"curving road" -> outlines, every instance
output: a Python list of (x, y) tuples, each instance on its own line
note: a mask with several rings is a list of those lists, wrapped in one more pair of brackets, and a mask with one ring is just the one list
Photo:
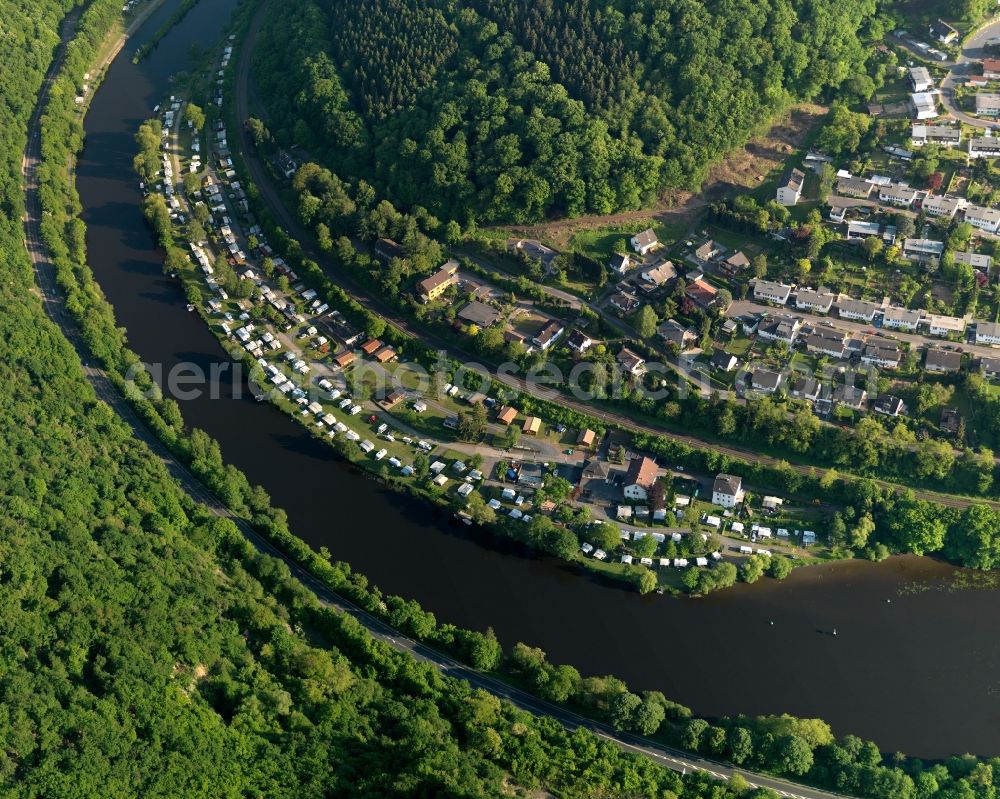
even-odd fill
[[(294, 576), (307, 586), (324, 605), (356, 618), (374, 638), (441, 671), (506, 700), (529, 713), (553, 717), (568, 729), (585, 728), (625, 749), (644, 755), (666, 767), (678, 771), (699, 770), (725, 781), (738, 771), (725, 764), (687, 754), (642, 737), (617, 732), (610, 727), (547, 702), (491, 676), (477, 671), (400, 633), (336, 594), (263, 538), (244, 520), (236, 516), (182, 464), (144, 424), (104, 371), (89, 364), (90, 355), (75, 322), (66, 310), (64, 299), (56, 281), (55, 268), (41, 239), (39, 227), (40, 209), (38, 170), (41, 158), (39, 118), (47, 102), (52, 80), (65, 57), (65, 45), (72, 37), (75, 20), (68, 20), (62, 31), (62, 43), (45, 80), (29, 128), (29, 137), (22, 164), (26, 211), (23, 221), (26, 250), (31, 258), (46, 311), (80, 355), (86, 376), (97, 396), (130, 425), (137, 439), (145, 443), (189, 495), (218, 516), (231, 519), (255, 548), (286, 563)], [(767, 776), (740, 772), (753, 786), (766, 787), (793, 799), (838, 799), (839, 795)], [(122, 38), (115, 52), (146, 18), (137, 19)], [(260, 10), (254, 20), (257, 30), (262, 17)]]
[(984, 44), (989, 39), (1000, 35), (1000, 19), (995, 19), (976, 31), (964, 44), (959, 58), (953, 63), (948, 73), (940, 85), (940, 100), (950, 116), (976, 128), (986, 129), (997, 125), (995, 121), (983, 119), (967, 113), (959, 109), (955, 97), (955, 90), (958, 85), (963, 84), (968, 76), (975, 74), (975, 63), (985, 57)]

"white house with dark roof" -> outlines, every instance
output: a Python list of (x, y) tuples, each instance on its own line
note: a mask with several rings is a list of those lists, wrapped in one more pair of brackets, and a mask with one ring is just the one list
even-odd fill
[(926, 144), (935, 144), (945, 147), (954, 147), (961, 143), (961, 128), (957, 126), (943, 125), (931, 125), (915, 123), (911, 127), (911, 143), (915, 146), (922, 146)]
[(938, 373), (954, 373), (959, 371), (961, 367), (962, 357), (961, 353), (951, 350), (935, 347), (928, 347), (925, 356), (925, 370)]
[(751, 386), (754, 390), (766, 393), (773, 393), (777, 391), (783, 383), (784, 377), (782, 373), (766, 369), (759, 368), (754, 370), (751, 376)]
[(852, 385), (842, 385), (835, 386), (831, 399), (835, 404), (849, 407), (855, 410), (859, 410), (863, 409), (867, 401), (867, 392), (863, 389), (858, 388)]
[(1000, 157), (1000, 137), (986, 136), (979, 137), (970, 137), (968, 145), (968, 154), (970, 159), (986, 157), (987, 158)]
[(763, 301), (779, 305), (786, 305), (792, 288), (790, 285), (759, 279), (754, 282), (754, 299), (758, 301)]
[(732, 508), (744, 501), (745, 491), (742, 486), (742, 477), (721, 473), (716, 476), (713, 485), (712, 504), (727, 508)]
[(912, 205), (917, 196), (917, 190), (905, 184), (891, 184), (879, 187), (879, 200), (884, 203), (899, 207), (907, 208)]
[(871, 322), (879, 306), (875, 303), (863, 300), (856, 300), (848, 297), (838, 301), (837, 305), (839, 318), (843, 318), (856, 321)]
[(623, 275), (627, 273), (632, 266), (631, 260), (629, 254), (619, 253), (613, 253), (609, 262), (609, 268), (617, 274)]
[(954, 259), (956, 263), (967, 264), (977, 271), (988, 273), (992, 265), (993, 258), (989, 255), (968, 251), (964, 252), (953, 252)]
[(975, 113), (980, 116), (997, 117), (1000, 113), (1000, 94), (989, 92), (981, 92), (976, 94), (975, 99)]
[(863, 178), (846, 175), (838, 180), (836, 186), (838, 194), (849, 197), (861, 199), (868, 199), (875, 187), (872, 182)]
[(816, 328), (804, 338), (807, 350), (812, 353), (834, 357), (839, 359), (845, 357), (846, 333), (828, 328)]
[(785, 206), (791, 206), (796, 205), (801, 196), (805, 178), (805, 174), (797, 168), (792, 168), (781, 183), (777, 188), (776, 195), (776, 199), (779, 204)]
[(809, 310), (819, 313), (828, 313), (835, 298), (835, 296), (832, 292), (819, 290), (815, 290), (808, 288), (799, 288), (796, 294), (795, 306), (799, 309)]
[(890, 306), (884, 311), (883, 323), (883, 327), (889, 329), (909, 331), (915, 331), (920, 323), (922, 316), (921, 311), (908, 309), (896, 306)]
[(965, 221), (978, 229), (992, 233), (996, 233), (1000, 224), (1000, 209), (990, 208), (970, 204), (966, 209), (965, 214)]
[(954, 217), (958, 210), (965, 207), (967, 203), (957, 198), (934, 195), (928, 195), (922, 202), (921, 207), (928, 216), (949, 218), (950, 219)]
[(926, 67), (910, 67), (908, 75), (908, 79), (911, 87), (914, 92), (925, 92), (933, 88), (934, 84), (931, 78), (929, 71)]
[(1000, 345), (1000, 323), (981, 321), (976, 322), (975, 339), (976, 343), (991, 346)]

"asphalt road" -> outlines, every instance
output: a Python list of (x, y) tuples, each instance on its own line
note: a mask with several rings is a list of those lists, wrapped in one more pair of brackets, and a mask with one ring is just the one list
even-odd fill
[(977, 30), (965, 43), (959, 57), (952, 65), (948, 73), (940, 85), (940, 98), (942, 104), (951, 116), (968, 125), (983, 129), (987, 129), (996, 125), (996, 121), (982, 119), (964, 112), (958, 108), (955, 98), (955, 90), (958, 85), (963, 84), (969, 75), (975, 74), (975, 62), (985, 57), (984, 44), (988, 39), (1000, 35), (1000, 19), (995, 19)]
[[(293, 574), (327, 606), (357, 619), (374, 638), (448, 674), (505, 699), (531, 713), (553, 717), (569, 729), (585, 728), (625, 749), (642, 754), (675, 771), (699, 770), (721, 779), (727, 779), (738, 771), (728, 765), (686, 754), (638, 736), (618, 733), (608, 726), (553, 705), (490, 676), (470, 668), (437, 651), (403, 635), (333, 592), (264, 539), (244, 520), (236, 516), (180, 462), (145, 425), (103, 370), (89, 364), (90, 355), (75, 322), (66, 310), (64, 300), (55, 279), (55, 268), (41, 239), (39, 229), (40, 205), (38, 175), (40, 159), (40, 115), (47, 101), (52, 81), (64, 58), (65, 45), (76, 28), (71, 20), (62, 30), (63, 42), (46, 78), (29, 127), (29, 138), (22, 165), (26, 204), (24, 223), (25, 246), (33, 264), (45, 309), (80, 355), (86, 376), (98, 397), (131, 426), (137, 439), (145, 443), (189, 495), (219, 516), (230, 518), (258, 550), (286, 562)], [(771, 788), (783, 796), (801, 799), (832, 799), (838, 795), (767, 776), (741, 772), (751, 785)], [(256, 15), (250, 39), (259, 28), (265, 3)], [(130, 28), (123, 40), (142, 23), (141, 17)], [(241, 68), (248, 52), (241, 55)]]

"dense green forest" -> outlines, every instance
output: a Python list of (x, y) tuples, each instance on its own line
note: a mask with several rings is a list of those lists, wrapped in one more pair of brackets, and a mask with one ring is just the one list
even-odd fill
[(326, 0), (289, 0), (274, 6), (256, 54), (256, 78), (280, 140), (297, 142), (344, 178), (366, 177), (392, 202), (407, 209), (419, 204), (448, 219), (523, 222), (554, 214), (602, 213), (639, 207), (667, 188), (697, 186), (712, 160), (745, 141), (750, 132), (791, 101), (822, 99), (845, 84), (847, 93), (872, 90), (866, 63), (883, 28), (874, 0), (822, 1), (680, 0), (566, 0), (471, 0), (363, 0), (351, 4)]
[[(2, 167), (0, 319), (0, 481), (0, 596), (3, 666), (0, 682), (0, 793), (8, 797), (497, 796), (514, 786), (544, 786), (571, 797), (608, 789), (648, 795), (734, 797), (740, 792), (697, 776), (682, 778), (584, 734), (569, 735), (555, 724), (537, 721), (376, 643), (355, 622), (322, 609), (278, 562), (256, 555), (233, 527), (188, 500), (127, 426), (96, 400), (73, 351), (42, 311), (20, 235), (23, 200), (18, 181), (28, 118), (56, 39), (56, 26), (70, 4), (0, 0), (8, 34), (0, 39), (0, 62), (6, 66), (0, 100)], [(86, 35), (75, 52), (91, 55), (121, 0), (98, 0), (80, 20)], [(73, 126), (49, 115), (48, 135), (65, 134)], [(203, 459), (219, 458), (208, 441), (194, 435)], [(65, 167), (64, 159), (46, 175), (51, 193)]]
[[(727, 785), (693, 774), (682, 777), (582, 732), (569, 733), (550, 720), (537, 720), (378, 644), (352, 620), (321, 608), (281, 563), (254, 553), (233, 525), (191, 502), (126, 426), (95, 398), (75, 354), (41, 309), (21, 241), (22, 199), (17, 180), (27, 118), (48, 56), (55, 42), (54, 29), (66, 6), (0, 2), (0, 13), (33, 34), (0, 39), (0, 62), (8, 66), (0, 99), (3, 139), (0, 284), (0, 420), (6, 433), (0, 438), (0, 599), (4, 664), (0, 681), (0, 794), (16, 797), (246, 797), (491, 797), (539, 787), (559, 796), (650, 796), (688, 799), (775, 796), (735, 780)], [(634, 694), (615, 678), (584, 678), (572, 667), (548, 664), (540, 651), (518, 645), (504, 660), (509, 673), (548, 699), (581, 703), (622, 729), (661, 733), (685, 747), (874, 797), (989, 797), (998, 763), (961, 757), (928, 767), (918, 761), (884, 760), (874, 744), (849, 736), (837, 741), (823, 722), (785, 718), (703, 721), (656, 693)], [(110, 370), (132, 359), (82, 257), (82, 226), (71, 217), (76, 197), (66, 180), (67, 153), (80, 142), (71, 93), (56, 90), (43, 126), (48, 242), (68, 241), (57, 254), (61, 283), (72, 292), (70, 307)], [(311, 554), (316, 572), (364, 606), (379, 610), (398, 628), (456, 652), (466, 644), (465, 659), (486, 668), (499, 665), (501, 654), (492, 636), (457, 631), (400, 598), (385, 597), (347, 567)], [(265, 530), (283, 528), (288, 548), (304, 558), (265, 494), (223, 462), (217, 445), (199, 431), (185, 431), (175, 405), (158, 402), (150, 419), (168, 442), (184, 451), (221, 496)], [(96, 0), (81, 18), (82, 35), (57, 86), (71, 89), (113, 19), (118, 0)]]

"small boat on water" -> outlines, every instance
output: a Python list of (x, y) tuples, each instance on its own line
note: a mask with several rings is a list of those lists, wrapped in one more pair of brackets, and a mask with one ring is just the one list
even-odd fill
[(188, 305), (187, 303), (187, 309), (190, 313), (191, 312), (195, 311), (195, 307), (194, 305), (189, 303)]

